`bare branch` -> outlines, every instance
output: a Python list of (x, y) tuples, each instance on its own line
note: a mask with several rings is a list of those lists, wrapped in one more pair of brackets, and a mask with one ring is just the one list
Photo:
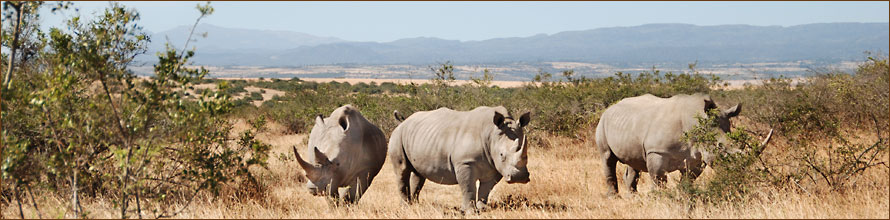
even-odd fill
[(765, 147), (769, 142), (771, 139), (771, 137), (773, 133), (773, 129), (770, 129), (770, 130), (767, 136), (763, 142), (762, 142), (760, 146), (764, 148), (765, 150)]
[(14, 190), (13, 194), (15, 195), (19, 210), (20, 218), (23, 219), (25, 218), (23, 212), (20, 195), (19, 194), (18, 185), (17, 182), (14, 186)]
[(181, 207), (181, 209), (171, 214), (167, 215), (163, 214), (156, 217), (157, 218), (170, 218), (175, 216), (179, 214), (185, 210), (195, 198), (199, 193), (201, 190), (201, 188), (197, 188), (191, 197), (184, 206)]
[(38, 215), (38, 218), (42, 219), (42, 215), (34, 198), (31, 188), (29, 184), (26, 184), (25, 187), (29, 195), (32, 202), (32, 205), (35, 209)]

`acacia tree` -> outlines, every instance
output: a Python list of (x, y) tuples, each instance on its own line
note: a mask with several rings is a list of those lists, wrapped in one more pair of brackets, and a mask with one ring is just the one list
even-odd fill
[[(70, 209), (76, 217), (86, 217), (79, 204), (79, 196), (109, 196), (119, 209), (121, 219), (134, 214), (141, 218), (148, 210), (156, 217), (167, 217), (179, 214), (201, 192), (207, 190), (215, 195), (235, 181), (253, 181), (247, 167), (255, 165), (265, 166), (269, 145), (254, 140), (254, 131), (248, 130), (235, 139), (228, 136), (232, 125), (225, 117), (232, 107), (229, 97), (223, 93), (206, 90), (192, 100), (183, 93), (209, 73), (206, 69), (188, 67), (195, 52), (185, 44), (180, 52), (168, 44), (166, 52), (156, 54), (159, 59), (152, 77), (138, 77), (128, 68), (136, 56), (145, 53), (150, 38), (138, 24), (139, 13), (113, 2), (97, 19), (85, 22), (76, 16), (67, 22), (67, 30), (52, 27), (47, 38), (40, 38), (41, 48), (35, 58), (39, 65), (32, 69), (16, 69), (14, 75), (22, 75), (19, 85), (3, 91), (3, 166), (3, 195), (13, 194), (19, 204), (21, 200), (17, 188), (35, 185), (71, 199)], [(195, 25), (204, 17), (214, 13), (209, 4), (197, 7), (200, 13)], [(169, 210), (169, 204), (184, 204), (179, 210)], [(221, 83), (218, 91), (224, 90), (226, 85)]]

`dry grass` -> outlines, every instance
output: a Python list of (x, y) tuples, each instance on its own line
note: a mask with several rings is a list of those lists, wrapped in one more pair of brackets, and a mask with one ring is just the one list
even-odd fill
[[(639, 194), (629, 194), (623, 191), (618, 198), (606, 198), (600, 163), (592, 148), (580, 141), (557, 137), (548, 138), (551, 149), (531, 148), (529, 169), (532, 173), (530, 183), (513, 185), (500, 182), (490, 196), (492, 209), (482, 213), (463, 216), (459, 213), (460, 199), (457, 186), (447, 186), (428, 182), (421, 193), (421, 203), (410, 206), (401, 205), (396, 189), (396, 178), (388, 161), (359, 204), (349, 207), (333, 207), (322, 197), (311, 196), (304, 187), (303, 171), (299, 169), (289, 148), (296, 144), (301, 154), (305, 154), (305, 135), (282, 135), (281, 125), (269, 124), (269, 129), (257, 136), (262, 140), (273, 145), (268, 170), (260, 168), (252, 169), (268, 187), (268, 195), (257, 200), (230, 198), (211, 200), (208, 196), (195, 202), (177, 218), (458, 218), (462, 217), (481, 218), (878, 218), (887, 219), (890, 215), (890, 194), (888, 186), (888, 171), (884, 168), (873, 169), (861, 177), (856, 187), (845, 192), (826, 192), (812, 195), (794, 190), (761, 190), (744, 203), (727, 205), (689, 204), (652, 191), (651, 181), (645, 175), (640, 179)], [(37, 196), (43, 218), (72, 217), (67, 199), (49, 196), (45, 197)], [(90, 211), (90, 218), (116, 218), (120, 216), (110, 200), (100, 198), (84, 201), (84, 209)], [(13, 203), (2, 209), (3, 218), (18, 217), (18, 207)], [(25, 217), (37, 217), (32, 207), (25, 204)], [(672, 173), (669, 179), (669, 187), (675, 187), (679, 173)], [(242, 129), (247, 126), (240, 120), (235, 129)], [(707, 178), (710, 172), (708, 168), (702, 178)], [(619, 173), (623, 173), (623, 167), (619, 167)]]

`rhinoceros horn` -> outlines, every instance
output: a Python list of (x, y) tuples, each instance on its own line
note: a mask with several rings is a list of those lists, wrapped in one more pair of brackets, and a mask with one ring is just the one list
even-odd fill
[(295, 146), (292, 146), (293, 151), (300, 166), (305, 172), (307, 176), (313, 176), (318, 168), (316, 166), (302, 159), (297, 150)]

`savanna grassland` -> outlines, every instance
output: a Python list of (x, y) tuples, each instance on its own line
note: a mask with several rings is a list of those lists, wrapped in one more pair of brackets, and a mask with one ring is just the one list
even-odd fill
[[(500, 182), (491, 194), (491, 210), (463, 217), (459, 211), (460, 199), (458, 187), (427, 183), (421, 195), (421, 203), (410, 206), (401, 206), (395, 185), (397, 179), (388, 162), (359, 203), (351, 207), (333, 207), (322, 197), (311, 196), (305, 187), (303, 173), (295, 162), (289, 146), (297, 145), (301, 154), (305, 154), (304, 134), (281, 134), (284, 128), (276, 124), (269, 124), (267, 133), (260, 134), (258, 138), (274, 146), (270, 152), (274, 155), (284, 154), (286, 158), (270, 157), (268, 169), (256, 169), (260, 179), (267, 184), (265, 195), (260, 198), (234, 198), (224, 195), (220, 198), (195, 200), (178, 218), (459, 218), (464, 217), (477, 218), (885, 218), (888, 214), (887, 170), (874, 169), (860, 177), (859, 182), (869, 182), (846, 192), (826, 192), (811, 194), (795, 189), (758, 188), (749, 198), (737, 203), (709, 204), (666, 196), (664, 192), (654, 192), (649, 177), (641, 177), (638, 194), (621, 193), (619, 198), (609, 198), (605, 196), (606, 189), (600, 168), (602, 164), (589, 146), (582, 141), (559, 137), (546, 138), (549, 144), (561, 147), (546, 149), (537, 148), (529, 152), (529, 167), (532, 181), (524, 185), (510, 185)], [(107, 198), (84, 200), (84, 210), (94, 210), (88, 216), (92, 218), (117, 218), (119, 214)], [(37, 196), (44, 217), (61, 217), (66, 213), (67, 199), (50, 196)], [(10, 206), (3, 209), (3, 216), (14, 217), (18, 215), (16, 208)], [(676, 187), (680, 174), (675, 172), (669, 176), (668, 187)], [(34, 209), (26, 205), (24, 210), (27, 218), (36, 217)], [(707, 178), (714, 171), (708, 168), (702, 178)], [(247, 127), (242, 120), (236, 126)], [(619, 173), (623, 173), (624, 166), (619, 166)], [(170, 205), (178, 208), (182, 205)]]
[[(159, 55), (151, 77), (137, 77), (128, 67), (135, 56), (146, 52), (147, 35), (140, 29), (138, 12), (113, 4), (104, 14), (91, 21), (74, 19), (63, 28), (40, 29), (38, 22), (23, 22), (17, 27), (4, 23), (3, 41), (20, 53), (3, 54), (2, 117), (2, 173), (0, 213), (5, 218), (480, 218), (890, 218), (890, 142), (890, 68), (885, 55), (865, 56), (855, 72), (822, 71), (809, 73), (805, 79), (771, 78), (747, 86), (730, 88), (717, 76), (697, 71), (692, 64), (687, 72), (661, 72), (656, 70), (631, 73), (618, 72), (608, 78), (578, 78), (570, 68), (559, 73), (537, 72), (534, 80), (519, 86), (498, 87), (487, 69), (468, 82), (456, 83), (451, 62), (429, 68), (430, 80), (420, 83), (366, 83), (316, 82), (300, 79), (208, 79), (214, 73), (188, 61), (196, 55), (194, 49), (170, 47)], [(358, 204), (335, 206), (323, 197), (311, 196), (305, 187), (306, 179), (290, 148), (294, 146), (305, 156), (308, 133), (316, 114), (326, 115), (343, 104), (352, 104), (388, 135), (398, 123), (392, 116), (394, 110), (406, 114), (446, 107), (458, 110), (503, 105), (514, 114), (530, 111), (533, 117), (528, 127), (530, 184), (497, 184), (490, 197), (490, 210), (462, 215), (458, 187), (427, 182), (416, 205), (402, 205), (396, 189), (396, 176), (388, 161)], [(734, 119), (730, 145), (749, 150), (742, 154), (720, 155), (694, 183), (679, 181), (681, 173), (671, 173), (666, 188), (655, 188), (647, 174), (640, 178), (639, 193), (630, 194), (620, 185), (620, 196), (608, 197), (601, 162), (595, 150), (592, 132), (604, 108), (622, 99), (649, 93), (661, 97), (693, 93), (708, 93), (722, 109), (742, 102), (742, 114)], [(65, 3), (3, 2), (33, 11), (44, 6), (65, 10)], [(200, 19), (213, 13), (210, 5), (199, 5)], [(765, 146), (759, 143), (773, 129), (773, 140)], [(23, 21), (36, 21), (36, 14), (23, 13)], [(619, 183), (625, 169), (619, 164)], [(688, 133), (692, 138), (709, 134)], [(3, 11), (17, 16), (20, 10)]]
[[(576, 88), (605, 79), (585, 79), (575, 85), (570, 82), (540, 82), (502, 92), (500, 88), (468, 85), (458, 87), (432, 84), (410, 85), (351, 85), (340, 83), (316, 83), (297, 80), (208, 80), (199, 85), (228, 84), (235, 99), (235, 107), (224, 118), (233, 125), (228, 136), (235, 138), (244, 131), (256, 131), (255, 140), (269, 145), (267, 163), (247, 167), (256, 184), (231, 181), (217, 194), (202, 191), (187, 207), (188, 196), (166, 203), (144, 202), (142, 209), (164, 208), (183, 211), (176, 218), (558, 218), (887, 218), (889, 205), (886, 130), (874, 131), (881, 123), (867, 118), (859, 127), (846, 123), (860, 114), (867, 115), (870, 108), (879, 108), (880, 104), (854, 109), (837, 99), (808, 96), (816, 92), (844, 90), (816, 88), (822, 86), (850, 85), (849, 79), (861, 83), (881, 81), (857, 79), (865, 75), (817, 75), (800, 85), (792, 86), (788, 80), (773, 79), (743, 89), (719, 90), (719, 83), (692, 74), (707, 91), (715, 96), (721, 106), (742, 102), (745, 109), (740, 117), (733, 121), (736, 129), (749, 131), (755, 141), (762, 139), (769, 127), (777, 130), (773, 140), (754, 163), (737, 169), (749, 174), (728, 173), (730, 178), (750, 178), (740, 182), (730, 182), (743, 188), (720, 187), (721, 176), (710, 166), (691, 189), (679, 185), (679, 172), (671, 173), (666, 189), (655, 189), (647, 175), (641, 176), (638, 194), (627, 193), (622, 186), (619, 197), (607, 197), (599, 156), (595, 154), (591, 132), (601, 107), (594, 104), (587, 110), (581, 110), (587, 101), (569, 102), (580, 106), (559, 105), (556, 100), (576, 97), (572, 92), (590, 92)], [(458, 187), (428, 183), (421, 195), (421, 203), (410, 206), (401, 205), (396, 188), (396, 177), (388, 161), (359, 204), (350, 206), (333, 206), (323, 197), (311, 196), (304, 185), (306, 180), (290, 149), (293, 145), (305, 156), (310, 115), (323, 114), (342, 104), (353, 103), (372, 121), (388, 132), (397, 124), (389, 109), (407, 113), (423, 109), (434, 109), (441, 102), (452, 102), (455, 109), (470, 109), (476, 102), (497, 104), (491, 94), (529, 98), (522, 100), (501, 97), (511, 109), (528, 109), (533, 111), (529, 170), (532, 174), (529, 184), (498, 184), (491, 194), (491, 210), (465, 216), (459, 212), (460, 200)], [(23, 195), (23, 212), (26, 217), (38, 217), (36, 207), (40, 207), (41, 217), (71, 217), (70, 196), (45, 190), (35, 190), (36, 205), (28, 205), (31, 200)], [(683, 83), (645, 83), (648, 76), (665, 82), (664, 76), (641, 72), (636, 77), (624, 76), (629, 83), (612, 89), (632, 93), (684, 90)], [(81, 202), (87, 218), (118, 218), (120, 214), (113, 194), (84, 198)], [(858, 159), (831, 155), (830, 150), (839, 151), (828, 143), (861, 146), (852, 153), (852, 157), (868, 154)], [(257, 100), (238, 87), (263, 88), (264, 92), (284, 95), (261, 98), (262, 106), (253, 105)], [(806, 104), (782, 99), (798, 100), (801, 92), (811, 99), (820, 98), (825, 109), (817, 110)], [(2, 212), (5, 217), (19, 216), (16, 202), (11, 195)], [(808, 117), (833, 122), (839, 127), (802, 121)], [(887, 63), (885, 59), (866, 62), (861, 71)], [(803, 114), (799, 120), (789, 122), (782, 114)], [(861, 170), (842, 170), (851, 163), (858, 169), (865, 163), (874, 165)], [(807, 160), (822, 160), (822, 166), (808, 164)], [(816, 115), (842, 111), (848, 111), (843, 115)], [(869, 85), (859, 85), (848, 89), (867, 89)], [(835, 169), (823, 174), (814, 169)], [(144, 217), (156, 217), (149, 211), (144, 211)], [(761, 122), (776, 119), (775, 125)], [(620, 165), (617, 173), (622, 174), (625, 168)], [(723, 193), (739, 195), (722, 198)], [(423, 101), (437, 96), (439, 101)], [(574, 124), (560, 124), (574, 119)], [(536, 95), (553, 95), (545, 99)], [(859, 104), (865, 100), (850, 100)], [(32, 183), (39, 189), (41, 183)]]

